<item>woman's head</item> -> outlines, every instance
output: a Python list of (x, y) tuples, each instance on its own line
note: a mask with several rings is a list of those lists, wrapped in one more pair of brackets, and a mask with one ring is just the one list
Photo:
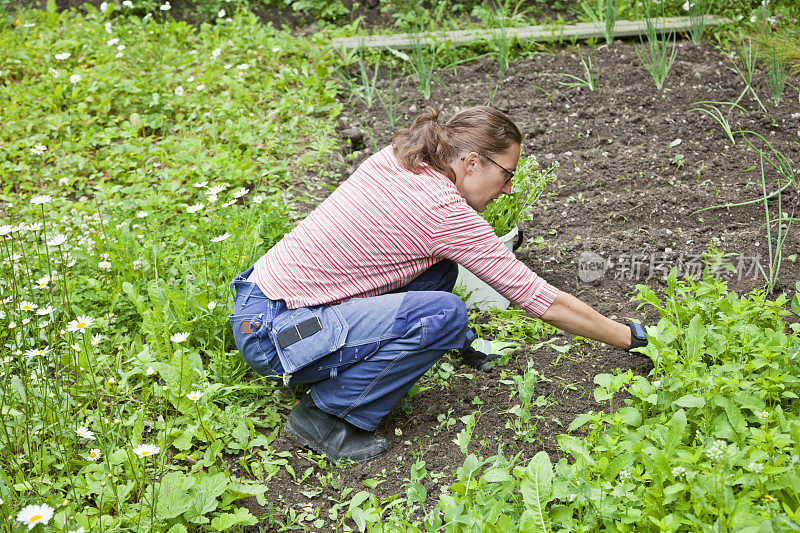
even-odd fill
[(520, 130), (505, 114), (492, 108), (482, 106), (467, 109), (458, 113), (442, 125), (439, 120), (440, 109), (429, 108), (412, 123), (410, 127), (395, 134), (393, 141), (395, 156), (404, 167), (418, 173), (424, 163), (443, 173), (452, 181), (471, 206), (481, 213), (490, 202), (501, 194), (510, 192), (508, 181), (509, 174), (516, 166), (519, 156), (522, 137)]

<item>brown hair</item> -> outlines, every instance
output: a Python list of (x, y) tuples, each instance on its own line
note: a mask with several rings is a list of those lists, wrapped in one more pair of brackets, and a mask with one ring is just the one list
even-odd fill
[(435, 109), (429, 108), (413, 121), (410, 127), (395, 133), (392, 143), (395, 155), (404, 168), (419, 174), (424, 163), (445, 174), (451, 181), (455, 181), (455, 173), (450, 165), (458, 153), (466, 151), (475, 151), (482, 155), (497, 156), (506, 152), (514, 145), (521, 145), (522, 135), (516, 124), (503, 113), (490, 107), (480, 106), (466, 109), (456, 114), (444, 124), (440, 124), (439, 117), (442, 110), (441, 106)]

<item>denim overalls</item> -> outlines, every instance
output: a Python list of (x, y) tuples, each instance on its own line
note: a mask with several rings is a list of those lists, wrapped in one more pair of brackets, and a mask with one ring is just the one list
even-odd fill
[(339, 304), (288, 309), (282, 300), (272, 300), (265, 296), (254, 282), (247, 281), (252, 267), (235, 278), (230, 285), (236, 301), (234, 311), (229, 317), (237, 346), (245, 361), (256, 373), (290, 384), (312, 383), (311, 392), (315, 404), (325, 412), (339, 417), (364, 430), (373, 431), (381, 420), (423, 374), (449, 349), (461, 349), (474, 335), (467, 327), (467, 312), (464, 303), (452, 293), (457, 273), (457, 265), (449, 260), (441, 260), (405, 286), (392, 293), (366, 298), (355, 298)]

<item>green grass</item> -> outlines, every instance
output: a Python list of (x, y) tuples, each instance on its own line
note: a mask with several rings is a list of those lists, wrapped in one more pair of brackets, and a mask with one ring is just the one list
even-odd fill
[[(338, 144), (332, 128), (340, 107), (335, 103), (334, 54), (316, 38), (300, 40), (259, 25), (249, 15), (235, 14), (232, 21), (195, 28), (175, 21), (161, 23), (124, 16), (91, 11), (87, 16), (23, 10), (18, 22), (0, 29), (0, 97), (3, 101), (0, 157), (2, 222), (0, 226), (0, 342), (4, 346), (0, 382), (0, 513), (16, 517), (28, 505), (46, 505), (55, 511), (50, 524), (65, 530), (123, 529), (231, 530), (259, 521), (235, 501), (253, 495), (264, 504), (265, 486), (229, 473), (222, 454), (237, 454), (247, 463), (262, 465), (270, 441), (259, 430), (279, 427), (277, 388), (248, 375), (233, 343), (227, 322), (232, 300), (226, 284), (291, 229), (295, 215), (286, 204), (294, 184), (301, 183)], [(141, 444), (154, 446), (145, 457)]]

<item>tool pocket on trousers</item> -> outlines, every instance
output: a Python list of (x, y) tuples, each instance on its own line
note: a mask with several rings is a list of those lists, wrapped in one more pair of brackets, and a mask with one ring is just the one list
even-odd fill
[(304, 307), (282, 313), (273, 321), (270, 337), (277, 351), (284, 369), (288, 373), (292, 373), (341, 348), (345, 343), (349, 329), (342, 315), (335, 307), (328, 306), (312, 307)]

